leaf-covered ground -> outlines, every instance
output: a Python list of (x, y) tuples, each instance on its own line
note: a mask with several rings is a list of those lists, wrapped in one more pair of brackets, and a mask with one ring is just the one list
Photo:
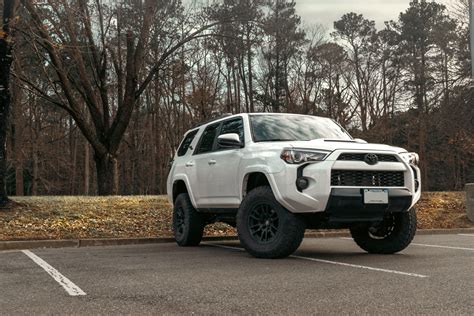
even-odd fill
[(416, 206), (418, 218), (418, 227), (427, 229), (434, 228), (474, 228), (474, 223), (468, 219), (466, 209), (466, 201), (465, 192), (425, 192)]
[[(10, 211), (0, 210), (0, 240), (43, 239), (105, 238), (110, 237), (155, 237), (172, 236), (171, 222), (172, 218), (172, 210), (165, 196), (122, 196), (106, 197), (48, 196), (46, 197), (16, 197), (12, 199), (17, 203)], [(228, 233), (235, 233), (232, 228), (227, 225), (219, 223), (206, 228), (206, 235), (224, 235)]]
[[(30, 197), (14, 198), (15, 206), (8, 210), (0, 210), (0, 240), (51, 239), (98, 238), (117, 237), (157, 237), (172, 236), (171, 224), (172, 216), (171, 207), (164, 196), (127, 196), (105, 197), (49, 197)], [(464, 192), (438, 192), (436, 193), (425, 193), (417, 207), (418, 212), (419, 228), (449, 228), (474, 227), (474, 223), (470, 222), (466, 217)], [(205, 234), (209, 236), (222, 235), (235, 235), (235, 229), (225, 224), (218, 223), (206, 227)]]

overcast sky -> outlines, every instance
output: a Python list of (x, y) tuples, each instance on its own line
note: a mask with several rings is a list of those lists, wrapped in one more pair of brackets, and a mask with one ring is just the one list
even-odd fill
[[(400, 12), (405, 11), (411, 0), (295, 0), (296, 4), (297, 13), (302, 17), (302, 21), (306, 24), (312, 24), (319, 23), (332, 30), (333, 22), (337, 20), (344, 14), (350, 12), (354, 12), (363, 14), (365, 18), (375, 20), (377, 24), (377, 28), (382, 28), (384, 21), (395, 20), (398, 18)], [(438, 0), (435, 2), (446, 4), (452, 0)]]

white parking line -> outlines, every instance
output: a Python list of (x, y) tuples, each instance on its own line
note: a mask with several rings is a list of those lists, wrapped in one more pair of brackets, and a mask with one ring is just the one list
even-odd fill
[(342, 262), (332, 261), (326, 260), (300, 256), (292, 255), (291, 257), (295, 258), (308, 260), (318, 262), (349, 267), (363, 269), (374, 271), (389, 273), (408, 276), (423, 278), (427, 278), (429, 276), (419, 274), (400, 271), (395, 270), (385, 269), (367, 266), (352, 264)]
[(45, 261), (30, 251), (28, 250), (23, 250), (22, 252), (31, 259), (42, 268), (57, 282), (63, 287), (70, 296), (79, 296), (86, 295), (86, 293), (76, 285), (54, 268)]
[[(295, 255), (291, 255), (290, 257), (298, 259), (307, 260), (322, 263), (337, 265), (355, 268), (368, 270), (380, 272), (389, 273), (407, 276), (422, 278), (426, 278), (429, 276), (413, 273), (411, 273), (394, 270), (378, 268), (367, 266), (352, 264), (342, 262), (326, 260), (314, 258)], [(226, 246), (214, 244), (206, 243), (204, 244), (215, 247), (244, 251), (244, 249), (236, 247)]]
[(459, 247), (451, 246), (435, 245), (429, 244), (411, 243), (411, 245), (426, 247), (439, 248), (449, 249), (458, 250), (474, 251), (474, 248)]
[(467, 236), (474, 237), (474, 234), (457, 234), (460, 236)]
[[(438, 248), (443, 248), (448, 249), (459, 250), (474, 251), (474, 248), (459, 247), (451, 246), (436, 245), (428, 244), (415, 243), (411, 243), (410, 245), (427, 247)], [(352, 238), (344, 237), (340, 237), (340, 239), (350, 240), (354, 240)], [(460, 235), (466, 235), (473, 236), (474, 238), (474, 235), (464, 234), (457, 234)]]

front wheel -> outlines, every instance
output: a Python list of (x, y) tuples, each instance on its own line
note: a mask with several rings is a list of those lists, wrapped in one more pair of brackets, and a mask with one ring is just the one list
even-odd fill
[(176, 242), (180, 246), (196, 246), (201, 242), (205, 223), (202, 217), (192, 205), (189, 195), (186, 193), (182, 193), (177, 196), (174, 204), (173, 215), (173, 230)]
[(383, 221), (379, 223), (367, 226), (355, 226), (350, 229), (351, 235), (358, 246), (369, 253), (380, 254), (392, 254), (403, 250), (409, 245), (415, 236), (417, 223), (416, 212), (414, 208), (402, 213), (390, 213), (385, 216)]
[(266, 186), (262, 186), (254, 189), (246, 196), (242, 202), (237, 214), (237, 229), (239, 238), (241, 243), (248, 252), (252, 255), (259, 258), (281, 258), (286, 257), (293, 253), (299, 246), (304, 236), (305, 224), (301, 218), (287, 210), (277, 202), (270, 187)]

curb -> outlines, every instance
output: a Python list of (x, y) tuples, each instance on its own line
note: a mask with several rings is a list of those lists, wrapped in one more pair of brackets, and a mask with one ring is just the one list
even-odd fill
[(457, 228), (455, 229), (428, 229), (418, 230), (417, 233), (419, 235), (432, 235), (451, 234), (458, 234), (463, 233), (474, 234), (474, 228)]
[[(35, 240), (13, 241), (0, 241), (0, 251), (11, 250), (18, 250), (44, 248), (84, 247), (99, 246), (137, 245), (142, 244), (165, 243), (170, 243), (176, 241), (171, 237), (158, 237), (156, 238), (108, 238), (86, 239), (56, 240)], [(474, 228), (461, 228), (459, 229), (425, 229), (417, 231), (417, 235), (433, 235), (452, 234), (467, 233), (474, 234)], [(326, 232), (311, 232), (305, 233), (305, 238), (319, 238), (350, 237), (350, 233), (347, 231), (330, 231)], [(202, 241), (219, 241), (238, 240), (237, 236), (213, 236), (209, 237), (204, 237)]]
[[(77, 248), (81, 247), (102, 246), (136, 245), (142, 244), (165, 243), (175, 242), (174, 237), (161, 237), (153, 238), (108, 238), (86, 239), (55, 240), (29, 240), (7, 241), (0, 241), (0, 251), (13, 250), (38, 249), (39, 248), (56, 248), (73, 247)], [(238, 240), (237, 236), (212, 236), (208, 237), (203, 237), (203, 241), (215, 241)]]

